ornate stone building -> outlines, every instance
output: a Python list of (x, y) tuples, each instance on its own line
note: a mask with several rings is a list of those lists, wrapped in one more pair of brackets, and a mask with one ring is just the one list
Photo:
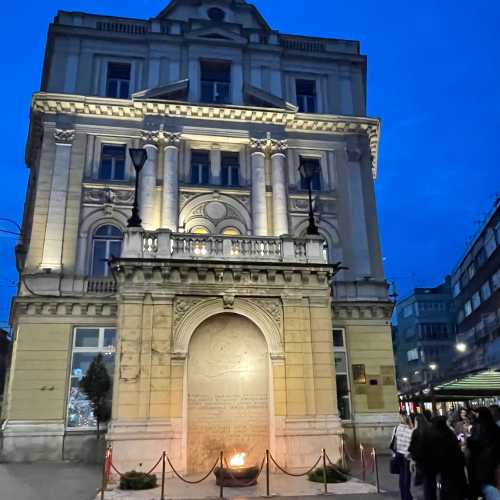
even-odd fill
[[(33, 96), (27, 154), (30, 176), (18, 262), (21, 270), (21, 285), (11, 311), (15, 340), (4, 414), (2, 455), (7, 460), (79, 458), (92, 452), (94, 418), (78, 383), (99, 351), (113, 374), (112, 417), (106, 432), (119, 468), (132, 468), (157, 456), (164, 448), (182, 469), (201, 471), (220, 451), (245, 450), (255, 461), (268, 446), (288, 468), (310, 464), (324, 446), (337, 457), (341, 433), (364, 443), (384, 443), (393, 426), (397, 407), (389, 319), (391, 311), (381, 260), (373, 182), (376, 175), (379, 121), (365, 116), (366, 62), (357, 42), (284, 35), (270, 28), (255, 7), (242, 0), (174, 0), (157, 16), (146, 21), (60, 11), (50, 27), (41, 90)], [(134, 173), (127, 150), (144, 146), (149, 156), (140, 177), (139, 206), (144, 228), (126, 229), (134, 197)], [(309, 197), (297, 168), (306, 159), (318, 168), (312, 181), (315, 217), (321, 237), (307, 236)]]

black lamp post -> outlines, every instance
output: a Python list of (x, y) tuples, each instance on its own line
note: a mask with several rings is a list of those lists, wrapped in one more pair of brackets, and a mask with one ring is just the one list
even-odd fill
[(142, 221), (139, 214), (138, 202), (139, 186), (139, 176), (142, 169), (147, 159), (147, 151), (144, 149), (129, 149), (129, 153), (136, 172), (135, 183), (135, 192), (134, 203), (132, 211), (132, 216), (128, 220), (128, 227), (141, 227)]
[(313, 210), (312, 197), (312, 184), (313, 178), (317, 175), (319, 170), (319, 166), (317, 162), (313, 160), (303, 159), (299, 167), (299, 173), (306, 183), (308, 187), (309, 201), (309, 224), (307, 230), (307, 235), (319, 235), (319, 231), (315, 221)]

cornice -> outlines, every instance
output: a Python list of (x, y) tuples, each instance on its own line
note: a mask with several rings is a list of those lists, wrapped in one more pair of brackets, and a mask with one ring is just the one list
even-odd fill
[(17, 297), (14, 302), (13, 307), (13, 318), (22, 316), (25, 317), (34, 317), (38, 316), (47, 317), (85, 317), (94, 318), (98, 317), (107, 318), (117, 318), (117, 306), (115, 300), (105, 301), (98, 299), (94, 301), (82, 298), (68, 299), (59, 298), (55, 299), (48, 298), (44, 299), (40, 297)]
[(40, 92), (33, 95), (31, 109), (33, 113), (50, 114), (61, 114), (135, 121), (142, 121), (148, 116), (154, 116), (208, 120), (219, 120), (281, 126), (287, 131), (310, 133), (353, 135), (366, 135), (369, 141), (372, 159), (372, 167), (374, 178), (377, 172), (378, 148), (380, 132), (380, 120), (372, 118), (298, 113), (290, 110), (266, 108), (256, 108), (245, 106), (214, 106), (165, 101), (138, 101), (46, 93)]
[(332, 305), (334, 320), (377, 320), (389, 321), (392, 315), (394, 304), (389, 301), (339, 301), (333, 300)]

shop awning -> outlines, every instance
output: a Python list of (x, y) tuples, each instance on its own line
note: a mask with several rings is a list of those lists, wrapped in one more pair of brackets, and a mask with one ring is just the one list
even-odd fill
[(450, 381), (434, 387), (434, 393), (440, 400), (444, 396), (454, 398), (462, 397), (471, 398), (479, 398), (500, 396), (500, 370), (487, 370), (468, 375), (461, 378)]

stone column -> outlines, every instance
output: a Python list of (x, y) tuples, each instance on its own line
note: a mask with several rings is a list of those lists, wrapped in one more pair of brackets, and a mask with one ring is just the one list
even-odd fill
[(57, 270), (62, 268), (63, 233), (64, 229), (68, 187), (69, 173), (71, 157), (72, 145), (75, 135), (75, 130), (66, 130), (56, 129), (54, 135), (56, 146), (54, 165), (53, 170), (45, 236), (41, 268)]
[(252, 210), (253, 236), (267, 236), (267, 209), (265, 172), (266, 140), (252, 139), (251, 144), (252, 151), (251, 156), (252, 182), (252, 191), (251, 195), (252, 201)]
[(273, 200), (273, 222), (274, 236), (281, 236), (289, 233), (288, 220), (288, 215), (286, 183), (286, 156), (285, 152), (287, 148), (287, 141), (272, 141), (271, 150), (272, 178)]
[(143, 222), (143, 227), (147, 230), (152, 230), (156, 229), (155, 224), (155, 214), (154, 205), (157, 173), (156, 175), (158, 155), (158, 149), (151, 141), (143, 145), (147, 152), (147, 160), (140, 175), (139, 210), (140, 216)]
[(162, 205), (162, 213), (161, 228), (170, 230), (174, 232), (178, 230), (178, 188), (179, 181), (178, 164), (180, 137), (180, 133), (164, 133), (164, 161), (163, 182)]

